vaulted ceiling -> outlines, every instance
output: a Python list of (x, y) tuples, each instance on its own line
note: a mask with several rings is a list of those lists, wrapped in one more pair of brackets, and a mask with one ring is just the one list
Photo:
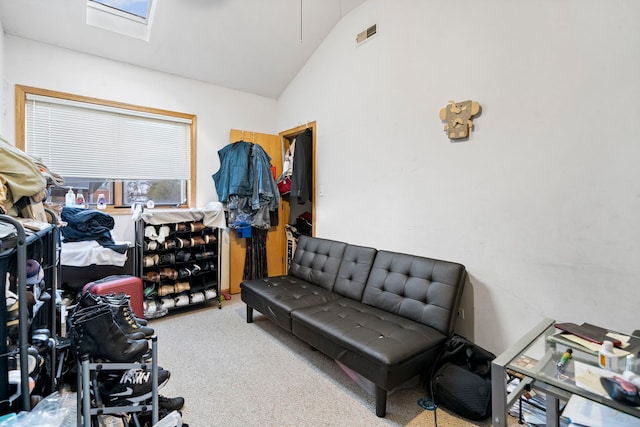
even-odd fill
[(148, 42), (92, 26), (86, 24), (87, 8), (85, 0), (0, 0), (0, 20), (5, 33), (89, 54), (272, 98), (277, 99), (338, 21), (365, 0), (158, 0)]

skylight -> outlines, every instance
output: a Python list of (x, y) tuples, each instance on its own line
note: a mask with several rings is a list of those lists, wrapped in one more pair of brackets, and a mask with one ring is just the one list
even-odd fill
[(89, 0), (106, 6), (116, 10), (136, 16), (146, 20), (148, 16), (150, 0)]
[(113, 32), (143, 40), (148, 41), (156, 2), (153, 0), (87, 0), (87, 24)]

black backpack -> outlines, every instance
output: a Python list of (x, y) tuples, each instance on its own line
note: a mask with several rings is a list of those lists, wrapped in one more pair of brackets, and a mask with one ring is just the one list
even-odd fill
[(491, 415), (491, 361), (495, 359), (495, 355), (461, 336), (455, 335), (446, 342), (441, 356), (436, 364), (435, 371), (430, 381), (431, 396), (435, 403), (448, 409), (459, 415), (471, 420), (483, 420)]

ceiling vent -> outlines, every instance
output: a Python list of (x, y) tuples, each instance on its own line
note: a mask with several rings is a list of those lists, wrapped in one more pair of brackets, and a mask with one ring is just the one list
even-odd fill
[(377, 34), (377, 27), (376, 23), (365, 30), (357, 34), (356, 41), (358, 45), (359, 45), (370, 39), (372, 37)]

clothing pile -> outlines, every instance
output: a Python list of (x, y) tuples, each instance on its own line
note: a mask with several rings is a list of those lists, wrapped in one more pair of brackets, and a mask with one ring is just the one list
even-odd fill
[(21, 216), (35, 219), (46, 223), (46, 218), (42, 203), (47, 197), (47, 179), (36, 164), (34, 159), (0, 137), (0, 213), (7, 213), (13, 216)]
[(113, 217), (106, 213), (96, 210), (64, 206), (62, 210), (61, 219), (67, 224), (61, 230), (65, 242), (74, 242), (95, 240), (100, 245), (122, 254), (126, 252), (128, 244), (116, 244), (111, 234), (115, 224)]
[(301, 214), (296, 218), (294, 223), (287, 226), (288, 228), (296, 239), (301, 235), (312, 236), (312, 216), (311, 212), (306, 211)]

